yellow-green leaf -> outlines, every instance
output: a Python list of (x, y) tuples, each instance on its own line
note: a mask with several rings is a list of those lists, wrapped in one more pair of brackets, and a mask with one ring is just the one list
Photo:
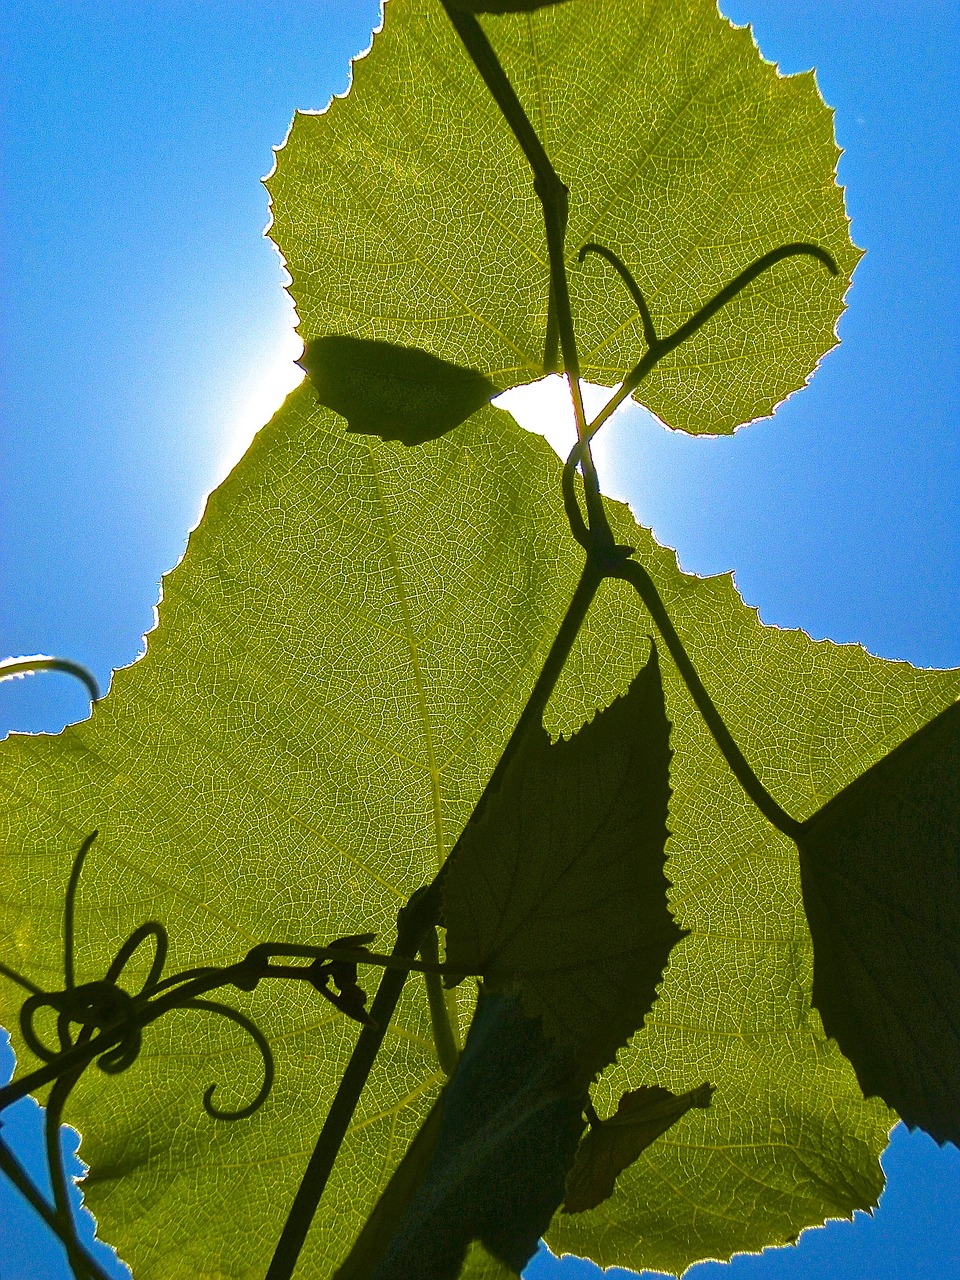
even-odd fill
[[(815, 242), (832, 255), (841, 270), (835, 279), (812, 259), (790, 259), (764, 275), (658, 366), (636, 395), (670, 426), (718, 434), (768, 412), (806, 379), (836, 338), (835, 327), (859, 251), (853, 248), (835, 171), (838, 155), (831, 118), (810, 73), (785, 78), (762, 59), (748, 30), (731, 26), (711, 0), (593, 0), (557, 5), (487, 23), (494, 46), (571, 197), (567, 249), (583, 377), (614, 386), (643, 353), (642, 328), (636, 308), (611, 269), (595, 257), (577, 265), (580, 245), (598, 241), (619, 254), (637, 277), (661, 333), (670, 333), (739, 272), (769, 250), (790, 242)], [(352, 91), (321, 114), (298, 114), (269, 183), (274, 219), (271, 231), (293, 275), (291, 288), (306, 340), (336, 330), (426, 350), (487, 374), (499, 387), (527, 382), (541, 375), (548, 304), (548, 266), (540, 206), (524, 158), (460, 45), (439, 0), (387, 0), (383, 30), (355, 66)]]
[[(431, 876), (461, 830), (517, 718), (578, 578), (581, 554), (566, 531), (555, 455), (496, 410), (484, 409), (453, 433), (415, 449), (349, 434), (307, 386), (295, 392), (209, 503), (181, 565), (165, 579), (158, 626), (141, 661), (118, 673), (90, 719), (55, 737), (16, 735), (0, 745), (0, 957), (49, 990), (63, 984), (62, 900), (74, 851), (94, 826), (101, 832), (84, 869), (77, 905), (77, 981), (100, 976), (134, 925), (153, 917), (171, 929), (171, 968), (238, 959), (258, 940), (318, 941), (375, 929), (387, 940), (404, 897)], [(692, 1111), (619, 1177), (616, 1194), (599, 1209), (554, 1220), (550, 1244), (612, 1264), (669, 1269), (786, 1239), (807, 1225), (875, 1203), (890, 1112), (863, 1098), (852, 1070), (811, 1009), (812, 957), (794, 848), (757, 814), (727, 770), (668, 661), (661, 672), (674, 752), (668, 866), (673, 913), (689, 934), (673, 951), (659, 998), (644, 1027), (594, 1091), (602, 1115), (628, 1090), (655, 1083), (680, 1094), (694, 1077), (718, 1088), (710, 1111)], [(216, 1123), (202, 1111), (201, 1095), (215, 1081), (223, 1106), (245, 1102), (261, 1084), (260, 1059), (239, 1030), (200, 1012), (173, 1014), (147, 1030), (140, 1060), (121, 1077), (89, 1071), (67, 1111), (91, 1168), (86, 1193), (99, 1224), (140, 1278), (226, 1274), (260, 1280), (357, 1030), (304, 984), (266, 984), (235, 1002), (257, 1020), (277, 1054), (277, 1082), (263, 1109), (244, 1122)], [(680, 573), (674, 556), (612, 503), (616, 539), (637, 546), (724, 717), (770, 789), (802, 819), (960, 695), (960, 674), (922, 671), (760, 624), (726, 577), (699, 580)], [(305, 1270), (330, 1275), (343, 1259), (442, 1085), (422, 983), (412, 978), (306, 1245)], [(626, 689), (649, 655), (651, 625), (631, 588), (611, 583), (603, 588), (545, 716), (548, 731), (569, 735)], [(16, 1032), (19, 991), (0, 980), (0, 1021), (12, 1029), (22, 1071), (34, 1062)]]

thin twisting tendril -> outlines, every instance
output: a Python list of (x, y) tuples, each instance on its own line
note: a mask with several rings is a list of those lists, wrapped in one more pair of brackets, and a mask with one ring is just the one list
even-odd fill
[[(0, 971), (29, 992), (20, 1009), (20, 1027), (25, 1044), (45, 1065), (0, 1089), (0, 1110), (41, 1087), (63, 1078), (79, 1076), (93, 1060), (106, 1074), (118, 1074), (130, 1067), (141, 1053), (143, 1030), (169, 1010), (180, 1008), (204, 1010), (230, 1019), (251, 1036), (264, 1063), (264, 1082), (252, 1103), (233, 1111), (211, 1106), (212, 1085), (204, 1096), (204, 1107), (213, 1118), (226, 1120), (244, 1118), (263, 1105), (275, 1078), (274, 1058), (265, 1037), (248, 1016), (205, 995), (216, 988), (231, 985), (242, 991), (253, 991), (263, 978), (282, 977), (305, 981), (351, 1019), (369, 1025), (370, 1016), (365, 1009), (366, 996), (356, 979), (358, 964), (432, 973), (461, 980), (466, 974), (442, 964), (373, 953), (366, 947), (376, 935), (368, 933), (339, 938), (327, 946), (283, 943), (256, 944), (240, 962), (226, 966), (196, 966), (166, 978), (162, 975), (169, 949), (168, 931), (158, 921), (148, 921), (135, 928), (119, 949), (103, 978), (77, 984), (75, 957), (75, 914), (80, 872), (97, 832), (86, 837), (74, 860), (67, 888), (64, 916), (64, 990), (49, 993), (1, 962)], [(155, 948), (147, 977), (134, 995), (119, 985), (122, 974), (139, 948), (152, 938)], [(36, 1022), (43, 1009), (56, 1014), (56, 1047), (46, 1042)], [(287, 957), (309, 963), (276, 964), (274, 957)]]
[(562, 476), (562, 491), (565, 509), (573, 536), (588, 552), (594, 549), (596, 540), (581, 511), (574, 483), (575, 472), (582, 466), (594, 437), (615, 411), (662, 359), (694, 334), (714, 315), (731, 301), (759, 276), (784, 259), (801, 256), (812, 257), (822, 263), (832, 275), (840, 274), (836, 262), (827, 251), (812, 243), (792, 242), (773, 249), (756, 260), (736, 276), (666, 338), (658, 337), (652, 316), (637, 282), (627, 266), (614, 251), (593, 241), (581, 246), (577, 259), (582, 263), (590, 252), (599, 255), (614, 267), (637, 306), (641, 319), (647, 351), (627, 375), (618, 389), (578, 440), (568, 456)]
[(65, 952), (64, 967), (66, 988), (72, 989), (75, 984), (74, 951), (75, 905), (80, 875), (87, 853), (99, 834), (95, 829), (84, 839), (73, 862), (65, 898), (64, 931), (64, 946)]
[(80, 664), (70, 660), (41, 655), (0, 661), (0, 681), (20, 676), (20, 677), (45, 671), (55, 671), (70, 675), (79, 680), (85, 687), (90, 695), (91, 701), (95, 705), (100, 699), (100, 691), (96, 679), (88, 669)]
[(246, 1118), (251, 1115), (263, 1104), (272, 1088), (275, 1075), (275, 1064), (272, 1052), (264, 1035), (251, 1019), (242, 1013), (220, 1002), (198, 998), (185, 1000), (180, 1008), (201, 1010), (217, 1014), (233, 1022), (249, 1034), (259, 1049), (263, 1062), (264, 1076), (261, 1088), (250, 1103), (243, 1107), (231, 1110), (215, 1107), (211, 1100), (217, 1085), (212, 1083), (203, 1094), (203, 1107), (212, 1118), (231, 1121)]
[(578, 254), (578, 260), (582, 265), (588, 253), (594, 253), (606, 259), (617, 271), (631, 295), (640, 314), (645, 338), (648, 348), (654, 347), (658, 340), (654, 323), (643, 294), (631, 272), (615, 252), (597, 243), (589, 242), (582, 246)]

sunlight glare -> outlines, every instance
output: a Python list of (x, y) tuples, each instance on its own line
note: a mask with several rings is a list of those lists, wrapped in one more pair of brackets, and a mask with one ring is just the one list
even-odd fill
[[(497, 397), (493, 402), (496, 407), (507, 410), (524, 429), (543, 436), (562, 459), (566, 459), (576, 440), (576, 430), (572, 404), (566, 381), (561, 375), (554, 374), (535, 382), (513, 388)], [(592, 449), (604, 492), (613, 495), (609, 487), (603, 483), (604, 477), (613, 477), (617, 468), (609, 442), (614, 424), (637, 407), (627, 400), (595, 438)], [(588, 420), (596, 415), (613, 394), (613, 389), (581, 381), (581, 391)]]
[(302, 342), (291, 325), (286, 329), (275, 347), (246, 383), (238, 388), (235, 399), (235, 410), (230, 416), (218, 469), (219, 477), (225, 477), (243, 456), (259, 429), (269, 421), (288, 395), (304, 378), (304, 372), (295, 363), (304, 350)]

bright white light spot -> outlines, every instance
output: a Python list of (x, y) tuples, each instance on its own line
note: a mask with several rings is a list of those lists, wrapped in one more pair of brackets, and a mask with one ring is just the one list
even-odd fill
[[(524, 429), (543, 436), (564, 461), (576, 441), (576, 429), (572, 403), (566, 379), (555, 374), (533, 383), (511, 389), (493, 400), (496, 406), (508, 411)], [(599, 432), (591, 446), (603, 490), (614, 497), (612, 490), (604, 481), (605, 477), (613, 477), (616, 469), (615, 459), (607, 442), (617, 421), (638, 408), (628, 399)], [(596, 416), (613, 394), (613, 389), (581, 381), (581, 391), (588, 420)]]
[(226, 476), (245, 453), (257, 431), (271, 419), (286, 397), (304, 378), (304, 372), (294, 363), (302, 355), (303, 345), (293, 328), (285, 329), (277, 344), (251, 374), (249, 380), (239, 386), (233, 396), (235, 409), (228, 417), (229, 424), (218, 470), (221, 477)]

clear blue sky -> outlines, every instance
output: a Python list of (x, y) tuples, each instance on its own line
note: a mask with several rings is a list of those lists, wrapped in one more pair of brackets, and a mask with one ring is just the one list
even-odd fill
[[(369, 0), (266, 0), (259, 4), (212, 0), (17, 0), (0, 19), (3, 76), (2, 529), (0, 533), (0, 655), (45, 652), (83, 660), (105, 684), (112, 668), (134, 660), (153, 619), (160, 575), (172, 566), (269, 373), (282, 358), (290, 317), (277, 256), (262, 238), (267, 198), (260, 184), (295, 107), (320, 108), (346, 86), (349, 55), (366, 46), (379, 9)], [(765, 620), (928, 666), (960, 665), (960, 353), (960, 113), (955, 106), (960, 14), (956, 0), (930, 0), (910, 7), (872, 0), (723, 0), (729, 17), (753, 22), (764, 54), (790, 71), (816, 66), (824, 96), (835, 108), (855, 240), (869, 250), (856, 275), (840, 349), (827, 359), (811, 386), (768, 420), (723, 440), (688, 440), (639, 420), (619, 428), (613, 482), (691, 572), (735, 569), (740, 590)], [(960, 1273), (960, 1154), (899, 1130), (885, 1162), (891, 1182), (877, 1215), (804, 1235), (798, 1248), (696, 1271), (695, 1280), (771, 1280), (775, 1277), (905, 1280)], [(87, 713), (82, 693), (63, 677), (0, 684), (0, 730), (54, 730)], [(66, 1273), (13, 1196), (0, 1187), (1, 1280), (53, 1280)], [(589, 1267), (536, 1261), (528, 1271), (539, 1280), (596, 1275)], [(25, 1106), (5, 1130), (27, 1148), (31, 1121)]]

